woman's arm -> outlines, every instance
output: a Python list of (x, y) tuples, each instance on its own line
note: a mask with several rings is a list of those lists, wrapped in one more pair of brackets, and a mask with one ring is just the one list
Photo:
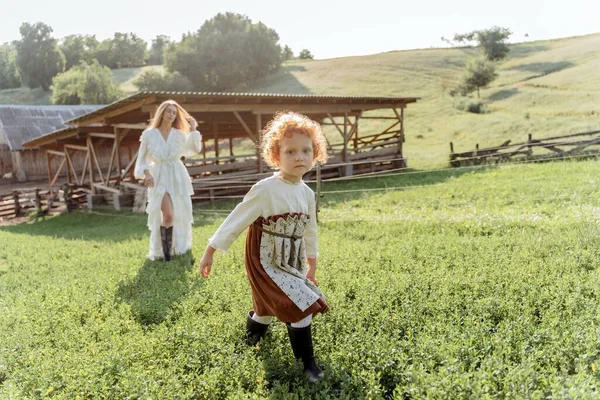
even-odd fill
[(149, 159), (148, 146), (148, 137), (147, 132), (149, 131), (144, 131), (140, 138), (140, 144), (134, 169), (134, 174), (135, 178), (140, 179), (144, 179), (148, 177), (148, 174), (151, 178), (150, 170), (153, 162)]

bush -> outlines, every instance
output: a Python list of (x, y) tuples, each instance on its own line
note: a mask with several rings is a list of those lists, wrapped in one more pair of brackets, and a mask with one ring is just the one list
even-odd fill
[(193, 85), (190, 80), (186, 77), (177, 72), (172, 73), (168, 72), (164, 73), (154, 70), (146, 70), (132, 83), (141, 91), (190, 91)]
[(481, 100), (469, 98), (463, 98), (454, 104), (455, 108), (459, 110), (477, 114), (482, 114), (486, 112), (486, 108), (484, 103)]
[(73, 105), (78, 104), (106, 104), (118, 100), (122, 94), (116, 85), (112, 81), (112, 73), (110, 69), (99, 64), (96, 59), (90, 64), (83, 62), (79, 65), (53, 78), (51, 88), (53, 92), (51, 100), (53, 104)]

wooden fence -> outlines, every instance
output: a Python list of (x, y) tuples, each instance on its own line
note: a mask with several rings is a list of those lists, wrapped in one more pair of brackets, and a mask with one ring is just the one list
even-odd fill
[(67, 185), (62, 185), (60, 189), (38, 188), (13, 190), (11, 194), (0, 197), (0, 219), (4, 219), (25, 216), (31, 213), (35, 213), (35, 217), (39, 217), (59, 212), (76, 210), (86, 206), (87, 200), (87, 190), (83, 188)]
[(475, 150), (471, 151), (456, 153), (454, 151), (454, 144), (450, 141), (450, 166), (457, 167), (471, 165), (476, 165), (515, 161), (515, 159), (542, 159), (568, 157), (576, 155), (600, 155), (600, 131), (590, 131), (566, 135), (550, 137), (541, 139), (534, 139), (530, 133), (526, 142), (513, 144), (508, 140), (497, 147), (480, 148), (477, 143)]

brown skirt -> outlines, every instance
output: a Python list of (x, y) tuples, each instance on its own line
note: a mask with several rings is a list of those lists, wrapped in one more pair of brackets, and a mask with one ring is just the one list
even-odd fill
[[(250, 282), (251, 288), (254, 312), (260, 316), (274, 316), (283, 322), (289, 323), (298, 322), (309, 315), (327, 311), (328, 307), (327, 303), (322, 299), (318, 299), (307, 309), (303, 311), (289, 298), (269, 276), (261, 265), (260, 258), (260, 244), (262, 232), (253, 225), (249, 227), (246, 240), (245, 259), (245, 264), (248, 278)], [(268, 219), (276, 218), (281, 216), (273, 216)]]

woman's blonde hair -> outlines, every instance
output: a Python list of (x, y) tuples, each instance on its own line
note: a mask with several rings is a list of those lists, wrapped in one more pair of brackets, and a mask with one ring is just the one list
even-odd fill
[(175, 128), (187, 133), (189, 133), (191, 128), (188, 119), (191, 117), (189, 113), (173, 100), (170, 99), (165, 101), (158, 106), (153, 118), (150, 122), (148, 128), (158, 128), (162, 123), (163, 116), (165, 111), (168, 107), (172, 105), (176, 107), (177, 112), (177, 116), (172, 125), (174, 129)]
[(294, 133), (299, 133), (307, 136), (311, 138), (313, 145), (313, 165), (318, 161), (325, 163), (328, 157), (327, 152), (327, 142), (320, 124), (312, 120), (305, 115), (290, 111), (283, 111), (277, 113), (271, 121), (266, 126), (263, 130), (261, 142), (263, 159), (271, 167), (275, 169), (279, 168), (280, 164), (280, 142), (284, 136), (289, 137)]

